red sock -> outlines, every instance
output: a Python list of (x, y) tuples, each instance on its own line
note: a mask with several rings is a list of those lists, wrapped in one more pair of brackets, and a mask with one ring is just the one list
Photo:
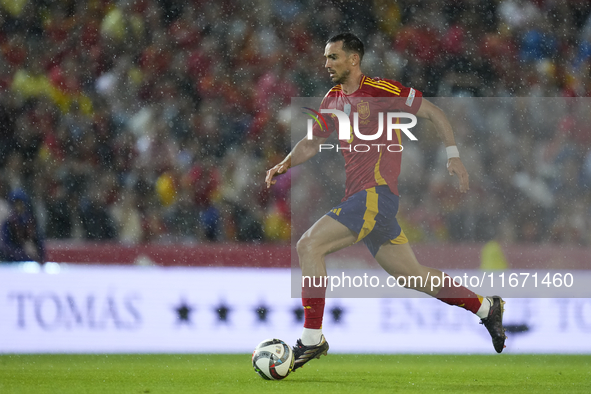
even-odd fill
[(322, 325), (325, 303), (326, 283), (321, 283), (319, 287), (314, 286), (314, 284), (318, 285), (319, 283), (309, 283), (305, 281), (302, 288), (302, 304), (304, 308), (304, 328), (316, 329), (320, 329)]
[(445, 274), (445, 278), (442, 287), (436, 296), (436, 298), (450, 305), (458, 306), (475, 313), (478, 311), (482, 303), (483, 297), (480, 296), (463, 286), (458, 287), (454, 286), (452, 278)]

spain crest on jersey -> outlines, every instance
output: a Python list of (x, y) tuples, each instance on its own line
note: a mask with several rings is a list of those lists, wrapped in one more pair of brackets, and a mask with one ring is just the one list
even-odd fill
[(358, 104), (357, 105), (357, 110), (358, 114), (361, 119), (366, 119), (369, 117), (370, 113), (369, 102), (363, 102), (363, 101)]

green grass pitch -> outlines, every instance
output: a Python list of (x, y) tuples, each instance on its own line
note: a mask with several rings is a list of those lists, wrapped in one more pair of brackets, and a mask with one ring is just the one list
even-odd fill
[(364, 355), (349, 355), (333, 354), (311, 362), (282, 381), (264, 381), (253, 371), (248, 353), (233, 355), (0, 355), (0, 393), (155, 393), (304, 393), (411, 393), (434, 392), (465, 393), (591, 393), (591, 355)]

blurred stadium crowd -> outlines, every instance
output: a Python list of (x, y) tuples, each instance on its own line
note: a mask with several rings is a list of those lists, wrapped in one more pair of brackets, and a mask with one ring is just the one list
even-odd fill
[[(182, 241), (278, 241), (290, 239), (289, 178), (269, 190), (263, 188), (264, 171), (282, 159), (290, 147), (290, 124), (284, 115), (292, 97), (322, 97), (331, 86), (322, 58), (325, 40), (336, 32), (352, 30), (366, 42), (364, 69), (368, 75), (388, 77), (423, 91), (426, 97), (587, 97), (591, 95), (591, 2), (584, 0), (530, 0), (374, 1), (262, 0), (254, 1), (110, 0), (0, 0), (0, 220), (9, 216), (11, 193), (25, 191), (45, 237), (57, 239), (116, 239), (128, 243)], [(478, 172), (470, 194), (452, 204), (434, 171), (444, 172), (436, 159), (442, 148), (435, 138), (427, 139), (420, 152), (410, 147), (409, 162), (423, 169), (401, 180), (401, 194), (408, 196), (399, 216), (411, 240), (483, 241), (501, 235), (511, 241), (591, 244), (591, 122), (588, 110), (566, 112), (555, 127), (523, 128), (515, 125), (481, 134), (454, 120), (461, 153), (464, 148), (467, 168)], [(552, 114), (552, 101), (526, 112), (534, 119)]]

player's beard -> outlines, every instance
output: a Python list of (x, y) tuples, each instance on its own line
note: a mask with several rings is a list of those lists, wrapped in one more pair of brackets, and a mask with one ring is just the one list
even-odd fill
[(343, 71), (342, 75), (336, 77), (336, 73), (335, 76), (336, 78), (332, 81), (337, 84), (342, 84), (346, 82), (347, 81), (350, 74), (350, 70), (347, 69)]

